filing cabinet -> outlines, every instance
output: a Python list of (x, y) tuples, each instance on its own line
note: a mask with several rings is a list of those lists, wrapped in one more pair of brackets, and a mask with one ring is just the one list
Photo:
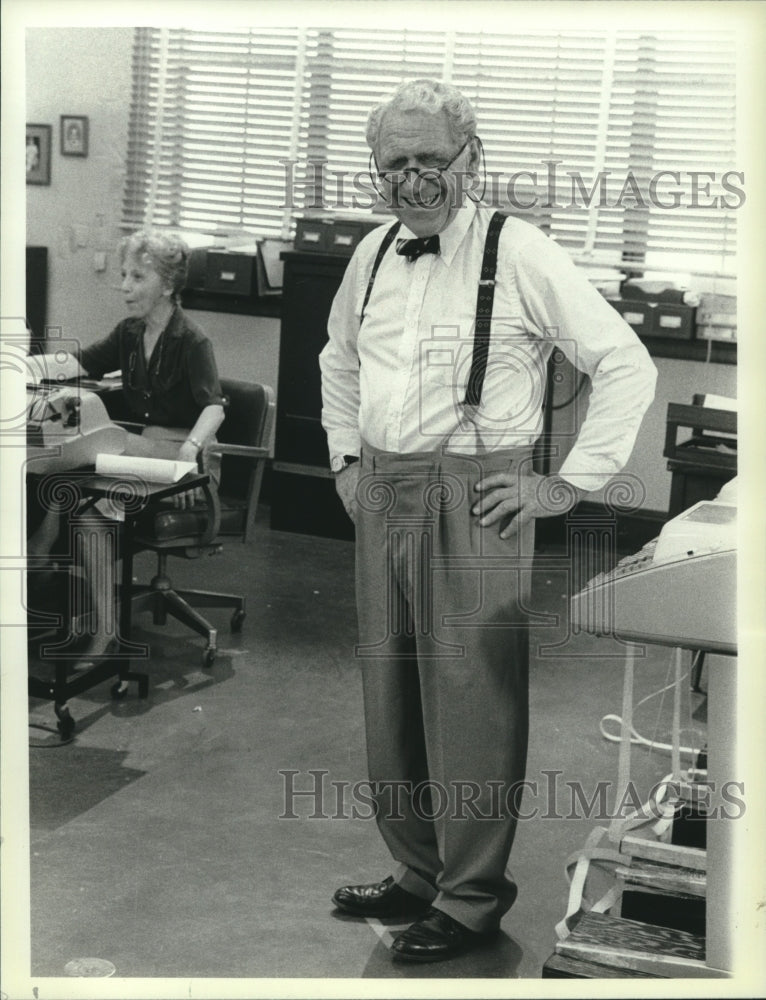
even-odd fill
[(296, 233), (294, 247), (296, 251), (329, 254), (350, 257), (363, 237), (380, 225), (393, 220), (390, 216), (380, 216), (367, 218), (319, 217), (309, 216), (296, 220)]
[(283, 299), (277, 401), (275, 448), (271, 487), (271, 529), (348, 539), (354, 538), (353, 526), (335, 492), (335, 481), (330, 471), (326, 436), (321, 424), (321, 380), (318, 358), (327, 341), (327, 321), (332, 303), (348, 263), (348, 258), (338, 254), (305, 253), (295, 250), (280, 255), (284, 264)]
[(663, 302), (653, 302), (637, 299), (616, 299), (609, 302), (641, 338), (652, 337), (679, 340), (692, 340), (695, 332), (695, 308), (684, 304)]

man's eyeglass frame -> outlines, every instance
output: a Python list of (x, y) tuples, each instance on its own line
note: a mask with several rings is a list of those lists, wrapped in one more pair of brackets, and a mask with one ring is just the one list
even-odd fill
[(391, 188), (395, 188), (406, 182), (433, 180), (437, 182), (441, 181), (442, 175), (450, 169), (463, 152), (477, 136), (470, 136), (446, 166), (420, 168), (410, 167), (400, 170), (380, 171), (377, 164), (373, 151), (370, 152), (369, 163), (368, 167), (370, 176), (374, 186), (381, 193), (376, 183), (376, 179), (386, 184)]

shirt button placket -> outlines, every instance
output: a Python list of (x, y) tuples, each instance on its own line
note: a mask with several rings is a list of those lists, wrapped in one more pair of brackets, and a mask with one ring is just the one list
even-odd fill
[(434, 258), (430, 255), (421, 257), (413, 264), (415, 271), (411, 284), (404, 316), (404, 327), (399, 350), (400, 374), (400, 390), (396, 415), (395, 440), (397, 444), (401, 438), (401, 424), (403, 417), (406, 394), (412, 372), (413, 358), (418, 337), (418, 328), (430, 269)]

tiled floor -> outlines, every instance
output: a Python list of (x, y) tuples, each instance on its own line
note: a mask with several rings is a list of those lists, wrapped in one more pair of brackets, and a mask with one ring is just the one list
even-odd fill
[[(446, 964), (412, 966), (391, 963), (388, 944), (398, 924), (359, 921), (334, 912), (330, 897), (339, 884), (383, 878), (391, 866), (373, 821), (331, 817), (340, 810), (331, 781), (358, 782), (366, 778), (360, 678), (354, 657), (353, 544), (271, 531), (264, 516), (256, 539), (249, 546), (227, 545), (224, 555), (199, 563), (173, 564), (178, 580), (247, 593), (249, 615), (240, 636), (227, 633), (228, 612), (211, 612), (221, 629), (219, 657), (210, 671), (201, 669), (202, 641), (174, 623), (157, 630), (142, 616), (138, 636), (152, 642), (150, 698), (114, 702), (105, 681), (69, 703), (78, 726), (73, 743), (30, 751), (32, 920), (32, 973), (42, 977), (61, 977), (69, 960), (88, 956), (113, 962), (116, 977), (263, 979), (273, 977), (409, 979), (450, 978), (537, 978), (556, 941), (555, 926), (567, 909), (565, 862), (599, 820), (573, 808), (569, 782), (579, 782), (590, 799), (600, 782), (616, 780), (618, 746), (599, 733), (601, 717), (622, 710), (622, 651), (607, 641), (566, 635), (566, 572), (550, 568), (535, 575), (535, 606), (551, 613), (550, 626), (537, 629), (531, 684), (532, 725), (528, 777), (539, 789), (524, 800), (537, 817), (520, 823), (510, 865), (521, 891), (496, 943)], [(649, 647), (637, 670), (636, 701), (667, 684), (669, 658), (665, 650)], [(637, 708), (635, 725), (646, 734), (667, 741), (671, 722), (668, 692)], [(643, 793), (670, 769), (668, 754), (635, 748), (632, 777)], [(285, 818), (286, 772), (295, 772), (294, 787), (306, 789), (323, 777), (323, 818), (312, 818), (314, 799), (293, 799), (295, 818)], [(704, 738), (704, 698), (685, 689), (685, 713)], [(30, 721), (49, 726), (54, 721), (51, 703), (30, 699)], [(544, 818), (555, 781), (559, 818)], [(151, 576), (151, 565), (140, 557), (137, 570)], [(30, 728), (30, 740), (45, 735)]]

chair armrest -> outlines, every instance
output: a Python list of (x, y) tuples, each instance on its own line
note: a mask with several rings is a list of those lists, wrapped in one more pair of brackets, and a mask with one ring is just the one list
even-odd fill
[(248, 477), (249, 481), (245, 497), (246, 501), (245, 522), (243, 536), (245, 542), (249, 541), (253, 533), (258, 501), (266, 462), (270, 457), (269, 448), (260, 446), (232, 444), (223, 442), (212, 442), (203, 449), (203, 465), (207, 458), (214, 456), (228, 456), (237, 457), (250, 462), (251, 468)]
[(269, 448), (244, 445), (240, 445), (217, 442), (206, 445), (204, 451), (209, 454), (238, 456), (242, 457), (257, 458), (269, 458)]
[(208, 546), (214, 542), (219, 532), (221, 515), (220, 502), (217, 490), (213, 481), (209, 478), (207, 483), (201, 487), (204, 497), (204, 501), (209, 511), (209, 515), (205, 529), (197, 544), (200, 546)]

